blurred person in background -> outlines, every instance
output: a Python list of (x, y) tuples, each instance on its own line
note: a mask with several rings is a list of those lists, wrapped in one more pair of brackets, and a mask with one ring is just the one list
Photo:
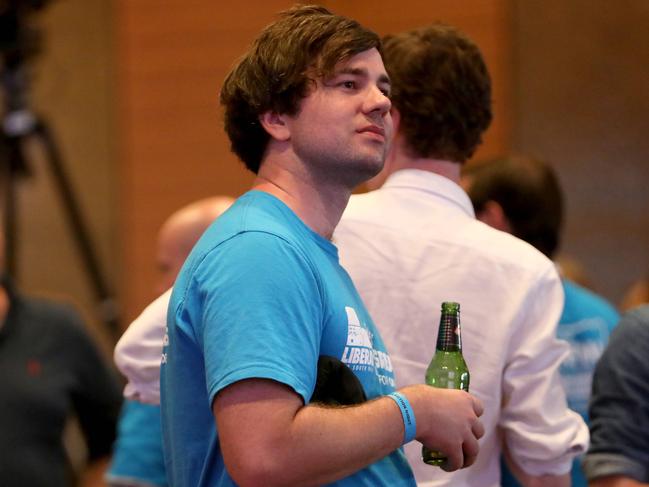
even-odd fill
[[(162, 339), (166, 318), (169, 293), (163, 292), (170, 290), (178, 273), (191, 249), (209, 225), (231, 205), (234, 199), (224, 196), (216, 196), (197, 201), (178, 210), (165, 221), (158, 234), (156, 260), (160, 276), (157, 288), (166, 298), (155, 300), (127, 329), (125, 336), (136, 335), (135, 341), (120, 340), (116, 350), (116, 361), (120, 369), (146, 374), (152, 366), (156, 369), (152, 393), (149, 380), (138, 377), (133, 381), (129, 380), (127, 397), (119, 420), (117, 441), (114, 446), (111, 465), (106, 476), (107, 483), (112, 487), (167, 487), (167, 482), (162, 447), (161, 416), (159, 404), (144, 404), (141, 400), (158, 403), (159, 387), (159, 367), (162, 350)], [(159, 324), (153, 329), (160, 331), (159, 336), (143, 339), (138, 334), (143, 322), (147, 325), (150, 319)], [(141, 393), (136, 393), (141, 387), (145, 387)], [(151, 396), (156, 396), (156, 400), (151, 401)]]
[(485, 436), (480, 440), (481, 452), (472, 468), (449, 473), (422, 463), (421, 445), (414, 441), (404, 447), (419, 486), (500, 486), (500, 430), (527, 485), (567, 485), (572, 458), (586, 449), (588, 432), (581, 418), (567, 408), (557, 370), (567, 347), (556, 340), (555, 331), (563, 302), (561, 283), (552, 262), (531, 246), (514, 237), (495, 230), (476, 220), (469, 198), (459, 185), (461, 168), (479, 146), (492, 118), (490, 77), (478, 46), (453, 27), (438, 24), (384, 38), (384, 61), (392, 83), (392, 113), (396, 132), (382, 173), (372, 181), (372, 186), (387, 178), (380, 189), (352, 197), (333, 236), (339, 248), (342, 264), (349, 272), (390, 351), (398, 387), (422, 382), (435, 348), (440, 302), (449, 300), (461, 303), (463, 352), (471, 372), (470, 389), (485, 405)]
[[(473, 204), (478, 219), (497, 229), (514, 235), (532, 245), (552, 260), (559, 248), (563, 218), (563, 195), (557, 176), (551, 166), (539, 160), (522, 156), (511, 156), (468, 166), (463, 173), (463, 181)], [(569, 406), (588, 422), (588, 404), (595, 365), (608, 341), (610, 333), (619, 320), (619, 315), (613, 306), (602, 297), (562, 276), (565, 300), (556, 335), (570, 344), (570, 353), (561, 365), (560, 371)], [(579, 459), (575, 459), (571, 474), (573, 487), (586, 487), (586, 481), (580, 466)], [(504, 486), (518, 485), (506, 470), (502, 481)]]
[(626, 312), (618, 325), (613, 331), (607, 346), (597, 365), (593, 380), (592, 397), (590, 405), (590, 419), (591, 443), (583, 463), (583, 468), (589, 483), (589, 487), (649, 487), (649, 362), (646, 355), (649, 350), (649, 305), (643, 305)]
[[(87, 449), (87, 462), (79, 480), (80, 485), (89, 486), (102, 485), (102, 480), (115, 436), (117, 419), (121, 402), (121, 395), (117, 378), (87, 332), (80, 316), (71, 306), (49, 300), (26, 296), (20, 293), (0, 265), (0, 410), (0, 487), (68, 487), (78, 485), (64, 446), (64, 429), (69, 419), (74, 416), (78, 419)], [(4, 249), (2, 235), (0, 235), (0, 248)]]

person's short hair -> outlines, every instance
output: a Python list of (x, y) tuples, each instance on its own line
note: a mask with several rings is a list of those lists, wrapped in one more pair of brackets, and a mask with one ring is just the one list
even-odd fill
[(468, 181), (468, 194), (473, 204), (476, 214), (480, 214), (489, 200), (499, 204), (508, 220), (513, 235), (531, 244), (551, 259), (559, 247), (563, 213), (563, 199), (560, 185), (556, 173), (550, 165), (538, 159), (519, 155), (515, 155), (469, 165), (464, 168), (463, 175)]
[(435, 158), (463, 163), (472, 156), (482, 140), (482, 134), (489, 126), (492, 120), (490, 76), (478, 47), (468, 38), (456, 29), (446, 25), (437, 23), (429, 26), (395, 35), (386, 36), (383, 40), (383, 56), (386, 69), (391, 79), (391, 102), (401, 115), (399, 131), (405, 138), (408, 150), (416, 157)]
[(381, 52), (381, 41), (377, 34), (363, 27), (355, 21), (334, 14), (322, 6), (297, 6), (281, 13), (279, 19), (265, 28), (249, 50), (227, 76), (220, 93), (220, 101), (224, 109), (225, 129), (231, 143), (231, 149), (253, 173), (257, 173), (266, 150), (270, 137), (260, 123), (259, 116), (268, 111), (291, 115), (298, 113), (301, 100), (308, 94), (316, 79), (332, 74), (338, 63), (369, 49), (376, 48)]

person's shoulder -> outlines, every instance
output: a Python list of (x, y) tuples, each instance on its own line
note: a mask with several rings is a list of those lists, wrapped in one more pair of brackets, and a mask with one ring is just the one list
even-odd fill
[(277, 198), (269, 194), (259, 191), (250, 191), (235, 201), (229, 210), (218, 218), (208, 229), (198, 242), (195, 248), (197, 252), (205, 254), (224, 243), (233, 239), (248, 242), (268, 238), (263, 235), (270, 235), (285, 240), (293, 240), (295, 233), (295, 228), (303, 225), (296, 215), (283, 203)]
[(640, 336), (649, 341), (649, 304), (631, 309), (623, 314), (618, 325), (614, 331), (617, 338), (621, 336)]
[(22, 308), (26, 310), (30, 316), (36, 317), (41, 321), (60, 323), (66, 324), (70, 322), (76, 322), (80, 320), (80, 315), (76, 308), (69, 302), (38, 296), (33, 296), (21, 296), (19, 301)]
[(529, 243), (506, 232), (498, 230), (478, 220), (469, 219), (461, 230), (463, 234), (459, 237), (465, 239), (477, 248), (477, 252), (486, 258), (510, 267), (536, 272), (540, 270), (554, 269), (554, 265), (550, 259)]
[(86, 340), (88, 336), (85, 327), (82, 316), (76, 307), (71, 303), (61, 300), (55, 300), (47, 297), (33, 296), (21, 296), (20, 301), (22, 320), (33, 330), (49, 336), (57, 336), (62, 342), (74, 340)]

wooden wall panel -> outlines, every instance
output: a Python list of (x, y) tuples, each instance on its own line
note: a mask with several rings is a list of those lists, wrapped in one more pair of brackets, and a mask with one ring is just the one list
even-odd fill
[(566, 199), (566, 216), (563, 251), (583, 264), (596, 289), (615, 303), (633, 280), (649, 275), (649, 116), (649, 3), (644, 0), (625, 0), (617, 2), (578, 0), (517, 1), (515, 34), (516, 38), (517, 121), (514, 137), (515, 149), (542, 157), (555, 166), (562, 182)]
[[(293, 4), (288, 1), (215, 2), (208, 0), (137, 0), (118, 1), (116, 13), (119, 111), (117, 120), (120, 133), (120, 205), (123, 264), (122, 294), (126, 318), (132, 318), (153, 296), (155, 235), (165, 217), (180, 206), (198, 198), (219, 193), (236, 196), (247, 189), (253, 178), (231, 154), (223, 131), (217, 100), (220, 83), (236, 58), (243, 53), (262, 27), (273, 20), (277, 12)], [(442, 20), (461, 27), (483, 48), (494, 79), (497, 116), (481, 154), (502, 152), (508, 147), (510, 127), (508, 110), (509, 78), (509, 2), (505, 0), (456, 2), (450, 1), (418, 1), (357, 0), (320, 2), (336, 12), (354, 17), (382, 34), (415, 27), (432, 20)]]
[[(50, 2), (42, 9), (24, 18), (25, 24), (37, 30), (40, 37), (40, 52), (23, 63), (28, 75), (24, 88), (29, 108), (46, 122), (53, 133), (67, 177), (87, 226), (92, 244), (108, 283), (116, 284), (118, 263), (116, 226), (114, 155), (115, 148), (112, 121), (112, 12), (109, 0), (70, 0), (62, 2)], [(20, 180), (16, 186), (18, 193), (19, 219), (16, 279), (24, 292), (72, 301), (83, 315), (94, 334), (106, 344), (106, 351), (112, 347), (101, 321), (92, 285), (68, 221), (51, 169), (50, 159), (46, 157), (38, 140), (29, 137), (24, 157), (32, 172), (31, 177)]]

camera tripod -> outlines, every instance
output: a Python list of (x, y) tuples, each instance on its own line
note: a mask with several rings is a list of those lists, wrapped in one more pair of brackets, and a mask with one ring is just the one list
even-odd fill
[(30, 168), (24, 150), (27, 143), (33, 140), (41, 146), (63, 206), (65, 215), (92, 287), (100, 319), (106, 324), (113, 339), (118, 338), (120, 333), (117, 306), (100, 266), (99, 260), (92, 245), (88, 229), (64, 168), (64, 164), (53, 135), (45, 121), (33, 114), (26, 106), (23, 90), (23, 74), (18, 69), (9, 69), (5, 67), (2, 73), (2, 85), (4, 89), (6, 110), (0, 132), (0, 191), (4, 196), (4, 202), (5, 269), (9, 275), (17, 275), (17, 257), (19, 226), (17, 198), (17, 183), (20, 178), (30, 177)]

